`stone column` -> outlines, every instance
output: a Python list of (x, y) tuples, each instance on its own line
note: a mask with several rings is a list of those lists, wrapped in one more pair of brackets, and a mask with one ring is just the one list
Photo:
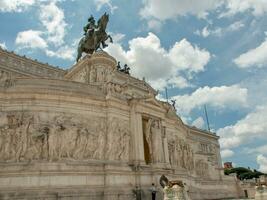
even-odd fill
[(142, 126), (142, 118), (141, 114), (137, 112), (137, 106), (138, 100), (131, 100), (130, 103), (130, 128), (132, 136), (132, 149), (133, 151), (131, 159), (132, 160), (134, 164), (145, 164), (144, 151), (143, 131)]

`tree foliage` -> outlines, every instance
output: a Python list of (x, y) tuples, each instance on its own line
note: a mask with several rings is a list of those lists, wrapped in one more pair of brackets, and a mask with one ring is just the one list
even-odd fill
[(254, 169), (255, 170), (250, 170), (249, 168), (239, 167), (235, 167), (237, 168), (226, 169), (224, 170), (224, 174), (227, 175), (229, 175), (233, 173), (236, 173), (238, 179), (239, 178), (241, 180), (248, 179), (259, 178), (259, 176), (263, 175), (267, 175), (267, 174), (265, 174)]

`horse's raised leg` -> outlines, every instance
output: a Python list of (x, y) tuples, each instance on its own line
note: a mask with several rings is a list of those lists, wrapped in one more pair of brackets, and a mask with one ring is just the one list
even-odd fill
[(106, 41), (102, 41), (101, 43), (103, 48), (107, 47), (108, 45), (104, 42)]
[(107, 38), (109, 38), (111, 43), (113, 43), (113, 40), (111, 36), (109, 34)]

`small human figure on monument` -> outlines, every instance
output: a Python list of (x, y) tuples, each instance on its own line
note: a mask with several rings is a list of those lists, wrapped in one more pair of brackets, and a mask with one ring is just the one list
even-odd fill
[(129, 74), (130, 68), (130, 66), (129, 68), (127, 64), (125, 64), (124, 67), (124, 72), (127, 74)]
[(120, 71), (121, 70), (120, 61), (117, 63), (117, 70)]
[(137, 200), (141, 200), (142, 199), (141, 190), (137, 185), (134, 190), (133, 188), (133, 192), (135, 196), (135, 198)]
[(176, 110), (175, 104), (176, 106), (176, 100), (171, 100), (173, 108)]
[(156, 200), (156, 198), (157, 188), (156, 188), (154, 183), (152, 183), (152, 185), (150, 189), (152, 198), (152, 200)]

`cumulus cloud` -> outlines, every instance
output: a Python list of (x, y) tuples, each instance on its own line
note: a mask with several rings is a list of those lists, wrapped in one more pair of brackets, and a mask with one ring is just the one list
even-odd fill
[(1, 0), (0, 3), (0, 12), (21, 12), (26, 9), (30, 6), (32, 6), (35, 2), (35, 0)]
[(209, 62), (210, 58), (210, 53), (204, 49), (200, 49), (199, 47), (193, 45), (185, 39), (184, 39), (179, 42), (177, 42), (168, 50), (162, 47), (160, 40), (155, 34), (149, 33), (147, 37), (138, 37), (133, 39), (129, 41), (129, 50), (125, 51), (119, 43), (110, 44), (107, 50), (109, 53), (123, 63), (128, 63), (131, 67), (131, 73), (135, 76), (139, 78), (145, 77), (148, 82), (152, 84), (155, 88), (161, 90), (168, 85), (183, 88), (191, 85), (188, 83), (186, 78), (180, 76), (179, 72), (182, 71), (194, 72), (196, 73), (204, 70), (205, 65)]
[(227, 126), (218, 130), (217, 133), (221, 138), (220, 139), (220, 143), (222, 148), (232, 148), (240, 146), (242, 144), (247, 143), (251, 141), (255, 138), (262, 138), (266, 137), (267, 133), (267, 123), (266, 125), (267, 117), (267, 106), (260, 106), (254, 111), (250, 113), (245, 117), (237, 122), (237, 123), (233, 125)]
[(259, 171), (266, 173), (267, 173), (267, 157), (266, 157), (261, 154), (257, 156), (257, 163), (259, 166)]
[(169, 53), (169, 57), (173, 64), (175, 64), (181, 70), (188, 70), (192, 72), (199, 72), (204, 70), (204, 66), (209, 62), (210, 58), (211, 57), (209, 52), (208, 51), (199, 49), (197, 46), (192, 46), (186, 39), (182, 39), (180, 42), (176, 42), (174, 46), (170, 49)]
[(179, 113), (188, 114), (195, 108), (199, 108), (204, 105), (207, 104), (214, 107), (218, 108), (231, 107), (235, 107), (246, 106), (247, 102), (247, 89), (245, 88), (241, 88), (240, 86), (236, 85), (231, 85), (233, 86), (229, 86), (211, 87), (207, 86), (199, 88), (191, 94), (181, 95), (176, 96), (172, 97), (177, 100), (176, 101), (177, 109)]
[(28, 31), (19, 32), (16, 38), (15, 42), (19, 47), (20, 48), (30, 48), (37, 49), (35, 48), (44, 49), (48, 47), (48, 46), (46, 42), (41, 36), (43, 33), (40, 31), (30, 30), (26, 30)]
[(222, 1), (218, 0), (209, 0), (195, 1), (193, 4), (191, 1), (181, 0), (164, 0), (166, 1), (158, 0), (144, 0), (143, 8), (141, 9), (140, 13), (142, 17), (147, 18), (154, 18), (160, 20), (172, 19), (177, 17), (180, 16), (184, 16), (189, 14), (194, 15), (195, 15), (201, 18), (205, 18), (210, 10), (213, 10), (220, 6)]
[(267, 50), (267, 39), (266, 37), (264, 42), (263, 42), (257, 47), (253, 49), (250, 49), (250, 50), (234, 59), (234, 63), (239, 67), (242, 68), (259, 67), (267, 67), (267, 58), (266, 54)]
[(47, 30), (46, 33), (48, 35), (47, 39), (49, 43), (50, 42), (58, 46), (62, 44), (65, 34), (66, 27), (67, 25), (64, 19), (64, 14), (63, 10), (58, 7), (55, 2), (51, 2), (50, 4), (46, 5), (42, 5), (40, 9), (40, 20), (41, 22)]
[[(31, 30), (23, 31), (18, 33), (15, 42), (19, 49), (27, 48), (30, 49), (40, 49), (44, 51), (47, 56), (51, 57), (55, 57), (68, 60), (74, 60), (74, 56), (75, 52), (74, 45), (68, 45), (64, 44), (64, 38), (66, 33), (66, 29), (67, 23), (65, 22), (64, 11), (57, 6), (56, 3), (62, 0), (41, 0), (38, 2), (39, 8), (39, 19), (43, 26), (45, 30)], [(54, 46), (57, 50), (52, 50)]]
[(4, 41), (2, 44), (0, 41), (0, 48), (4, 49), (5, 51), (7, 48), (7, 47)]
[(107, 6), (108, 6), (112, 14), (118, 7), (117, 6), (113, 6), (111, 2), (111, 0), (94, 0), (94, 1), (96, 5), (97, 11), (99, 11), (102, 7), (106, 5)]
[(221, 151), (221, 155), (223, 159), (231, 157), (235, 154), (234, 153), (232, 150), (229, 149), (225, 149)]
[(192, 122), (192, 126), (194, 126), (198, 128), (203, 129), (205, 124), (204, 119), (202, 117), (198, 117), (197, 119)]

